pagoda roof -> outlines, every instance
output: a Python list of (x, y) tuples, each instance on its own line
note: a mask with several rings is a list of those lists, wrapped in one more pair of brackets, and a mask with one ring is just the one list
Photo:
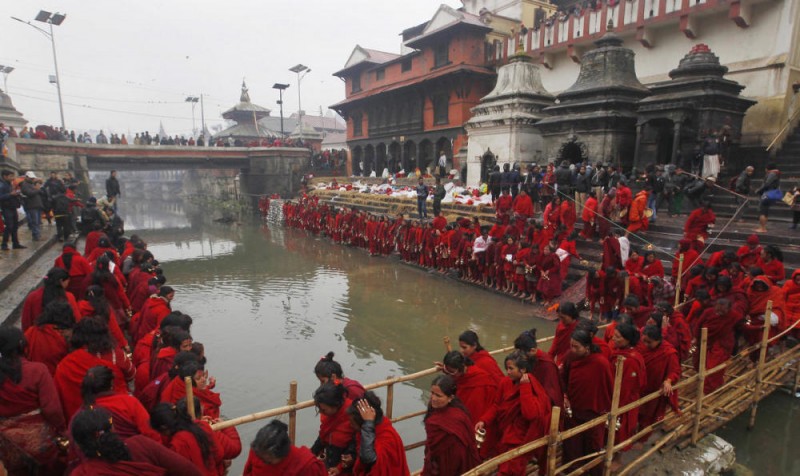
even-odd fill
[(240, 98), (240, 102), (231, 108), (222, 113), (222, 116), (226, 119), (234, 120), (238, 122), (245, 117), (255, 115), (257, 120), (263, 117), (270, 115), (271, 110), (254, 104), (250, 101), (249, 93), (245, 83), (243, 80)]

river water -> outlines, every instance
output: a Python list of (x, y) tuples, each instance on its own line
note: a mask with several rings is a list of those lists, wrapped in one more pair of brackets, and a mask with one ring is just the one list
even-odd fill
[[(290, 380), (298, 381), (298, 400), (309, 400), (318, 383), (312, 369), (322, 355), (333, 350), (348, 377), (367, 383), (427, 369), (445, 353), (442, 337), (448, 334), (455, 343), (458, 333), (468, 328), (477, 331), (485, 347), (492, 349), (509, 346), (522, 330), (536, 326), (540, 337), (551, 336), (555, 323), (534, 317), (532, 307), (411, 266), (390, 258), (370, 257), (362, 250), (336, 245), (296, 230), (258, 223), (217, 224), (202, 212), (188, 213), (180, 203), (147, 202), (125, 207), (124, 201), (120, 210), (129, 232), (140, 234), (163, 265), (169, 284), (177, 289), (173, 308), (190, 314), (194, 320), (192, 337), (205, 345), (210, 374), (217, 378), (217, 389), (223, 397), (222, 415), (231, 418), (286, 404)], [(757, 474), (800, 475), (800, 457), (793, 447), (800, 431), (800, 400), (777, 393), (760, 404), (756, 429), (745, 431), (746, 416), (732, 421), (718, 434), (736, 446), (738, 462)], [(395, 388), (394, 417), (424, 408), (431, 376)], [(310, 408), (299, 413), (297, 444), (311, 446), (318, 428), (318, 418)], [(230, 474), (240, 474), (250, 442), (264, 421), (238, 426), (244, 447), (242, 456), (235, 461)], [(420, 417), (396, 424), (406, 445), (425, 438)], [(421, 468), (422, 452), (420, 448), (408, 454), (412, 470)], [(385, 389), (377, 392), (385, 403)]]
[[(336, 245), (295, 230), (257, 223), (242, 225), (215, 224), (197, 217), (188, 218), (179, 205), (152, 202), (120, 210), (130, 232), (139, 233), (148, 243), (148, 247), (162, 264), (169, 284), (177, 289), (172, 308), (190, 314), (194, 320), (192, 336), (205, 345), (209, 371), (217, 380), (225, 417), (234, 417), (286, 404), (290, 380), (298, 381), (298, 400), (309, 400), (318, 383), (312, 369), (322, 355), (333, 350), (348, 377), (367, 383), (427, 369), (444, 355), (443, 336), (449, 335), (456, 346), (457, 334), (468, 328), (477, 331), (487, 349), (509, 346), (523, 329), (537, 327), (542, 338), (553, 334), (554, 323), (531, 316), (533, 308), (432, 273), (407, 266), (389, 258), (371, 258), (364, 251)], [(432, 376), (395, 389), (394, 416), (423, 409)], [(311, 408), (298, 414), (298, 444), (311, 446), (318, 429), (318, 418)], [(406, 444), (424, 439), (421, 417), (396, 424)], [(264, 422), (243, 425), (238, 428), (245, 448)], [(410, 454), (411, 468), (421, 468), (421, 449)], [(239, 473), (247, 453), (243, 451), (231, 474)], [(378, 390), (378, 395), (385, 400), (386, 390)]]

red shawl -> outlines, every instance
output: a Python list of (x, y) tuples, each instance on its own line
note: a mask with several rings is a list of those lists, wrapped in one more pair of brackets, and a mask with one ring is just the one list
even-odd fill
[(169, 371), (173, 364), (174, 359), (178, 352), (177, 350), (172, 347), (164, 347), (159, 350), (151, 364), (150, 373), (151, 380), (165, 374)]
[[(647, 374), (644, 361), (641, 355), (633, 348), (626, 349), (615, 349), (612, 356), (612, 362), (616, 365), (617, 358), (622, 357), (625, 359), (623, 363), (621, 384), (619, 406), (623, 406), (633, 402), (640, 398), (642, 394), (642, 389), (647, 385)], [(616, 441), (621, 442), (626, 440), (635, 434), (638, 422), (639, 409), (635, 408), (622, 415), (620, 419), (620, 428), (617, 432)], [(613, 369), (616, 370), (614, 365)]]
[(141, 337), (158, 328), (161, 322), (167, 315), (171, 313), (171, 309), (169, 304), (165, 298), (153, 295), (149, 298), (142, 307), (139, 321), (139, 325), (136, 331), (136, 335), (131, 337), (137, 342)]
[(64, 262), (64, 257), (67, 255), (72, 255), (70, 266), (68, 270), (70, 278), (82, 277), (92, 273), (92, 269), (87, 260), (73, 249), (66, 248), (60, 256), (55, 259), (54, 266), (67, 270), (67, 268)]
[(95, 405), (107, 409), (113, 416), (113, 426), (114, 432), (124, 439), (140, 434), (160, 444), (162, 443), (161, 435), (150, 426), (150, 416), (140, 402), (135, 398), (126, 394), (118, 394), (112, 393), (96, 397)]
[[(203, 416), (208, 416), (214, 419), (218, 419), (220, 415), (221, 399), (220, 394), (209, 389), (200, 389), (193, 386), (193, 394), (201, 403)], [(184, 381), (179, 377), (174, 377), (164, 388), (161, 393), (160, 402), (176, 403), (182, 398), (186, 397), (186, 386)]]
[(571, 335), (575, 331), (578, 322), (577, 320), (573, 320), (572, 324), (566, 325), (560, 322), (557, 326), (551, 346), (548, 352), (549, 354), (557, 364), (561, 363), (566, 355), (570, 350)]
[[(641, 344), (638, 348), (644, 362), (647, 375), (647, 381), (641, 392), (643, 396), (648, 395), (661, 390), (664, 383), (668, 378), (673, 385), (677, 383), (681, 376), (681, 366), (678, 357), (678, 352), (669, 342), (663, 341), (660, 345), (652, 350)], [(678, 401), (678, 392), (674, 390), (670, 397), (664, 396), (640, 407), (640, 419), (642, 428), (662, 419), (668, 403), (676, 412), (680, 412)]]
[(25, 351), (28, 360), (45, 364), (51, 375), (54, 375), (58, 363), (68, 354), (69, 350), (67, 342), (62, 334), (51, 324), (47, 324), (42, 326), (34, 326), (29, 328), (25, 333), (25, 337), (27, 344)]
[(800, 270), (795, 270), (791, 279), (786, 281), (782, 289), (785, 301), (785, 318), (784, 322), (785, 328), (788, 328), (800, 319), (800, 286), (796, 284), (795, 279), (796, 276), (800, 275)]
[(71, 418), (83, 403), (80, 390), (83, 379), (90, 368), (97, 366), (107, 366), (114, 374), (114, 392), (122, 394), (126, 394), (128, 390), (125, 378), (118, 366), (109, 361), (91, 354), (82, 348), (74, 351), (67, 355), (58, 365), (55, 374), (55, 382), (64, 410), (65, 417)]
[(588, 412), (594, 416), (610, 411), (613, 388), (613, 378), (611, 366), (608, 359), (599, 353), (593, 353), (583, 358), (574, 359), (563, 370), (565, 374), (566, 393), (575, 416), (578, 417), (578, 412)]
[(641, 271), (643, 275), (649, 278), (655, 276), (663, 278), (665, 276), (665, 272), (662, 261), (656, 258), (652, 263), (645, 263)]
[(561, 385), (558, 368), (550, 354), (545, 352), (540, 349), (536, 349), (536, 362), (532, 374), (545, 390), (550, 399), (551, 406), (563, 407), (563, 392)]
[(324, 446), (332, 446), (340, 448), (346, 448), (355, 438), (355, 431), (350, 424), (350, 420), (346, 410), (352, 405), (352, 400), (346, 399), (344, 403), (335, 415), (330, 417), (320, 413), (320, 422), (319, 439)]
[(673, 346), (677, 350), (680, 362), (684, 360), (688, 357), (691, 346), (692, 335), (690, 327), (686, 322), (682, 314), (676, 311), (669, 319), (669, 325), (663, 329), (663, 338)]
[(505, 376), (494, 358), (485, 350), (476, 351), (468, 357), (475, 363), (476, 366), (481, 368), (489, 374), (495, 381), (497, 384)]
[[(760, 316), (765, 313), (767, 302), (772, 300), (772, 312), (778, 315), (782, 323), (785, 319), (785, 314), (784, 309), (785, 305), (784, 300), (784, 295), (781, 289), (773, 285), (769, 279), (764, 276), (757, 276), (748, 287), (746, 293), (750, 305), (749, 314), (752, 317)], [(758, 292), (753, 289), (753, 284), (758, 281), (768, 285), (768, 291), (764, 292)]]
[(424, 462), (422, 475), (460, 475), (478, 465), (480, 461), (474, 437), (474, 425), (467, 413), (462, 409), (449, 405), (443, 408), (432, 410), (425, 419), (426, 440)]
[(785, 268), (782, 262), (778, 260), (773, 258), (769, 262), (765, 262), (759, 258), (757, 265), (763, 270), (765, 276), (766, 276), (775, 283), (778, 283), (786, 279), (786, 275)]
[(130, 461), (120, 461), (113, 463), (98, 459), (86, 459), (70, 473), (73, 476), (162, 476), (166, 474), (165, 469), (146, 462)]
[(244, 468), (243, 476), (327, 476), (328, 473), (323, 462), (315, 457), (308, 448), (292, 446), (289, 453), (285, 458), (275, 465), (267, 464), (251, 450)]
[[(362, 463), (360, 458), (357, 458), (353, 469), (354, 476), (408, 476), (410, 473), (407, 462), (403, 443), (399, 435), (392, 425), (389, 419), (384, 417), (375, 427), (375, 437), (374, 448), (377, 455), (377, 461), (369, 468), (365, 467)], [(357, 442), (359, 449), (361, 442), (360, 431), (357, 435)]]
[[(23, 332), (35, 324), (36, 320), (43, 312), (43, 299), (44, 285), (30, 292), (25, 299), (21, 315), (21, 327)], [(73, 309), (73, 313), (76, 321), (80, 319), (80, 314), (77, 302), (75, 298), (70, 292), (66, 292), (66, 297), (67, 301)]]
[(478, 422), (487, 409), (493, 405), (496, 399), (498, 385), (497, 381), (483, 369), (476, 365), (465, 367), (465, 373), (456, 378), (457, 388), (456, 395), (461, 401), (467, 409), (474, 424)]
[[(113, 309), (108, 308), (109, 318), (107, 321), (109, 331), (117, 345), (121, 347), (127, 347), (128, 343), (118, 323)], [(95, 315), (96, 310), (93, 307), (88, 301), (79, 301), (78, 303), (81, 319), (87, 317)]]
[(622, 269), (622, 259), (619, 241), (614, 237), (605, 237), (602, 242), (603, 251), (602, 252), (602, 270), (604, 271), (609, 267), (613, 267), (617, 269)]
[(31, 362), (23, 358), (21, 362), (22, 368), (22, 377), (20, 383), (14, 383), (10, 378), (6, 378), (0, 386), (0, 418), (10, 418), (36, 410), (40, 410), (43, 417), (56, 431), (63, 431), (65, 427), (65, 420), (53, 380), (43, 363)]

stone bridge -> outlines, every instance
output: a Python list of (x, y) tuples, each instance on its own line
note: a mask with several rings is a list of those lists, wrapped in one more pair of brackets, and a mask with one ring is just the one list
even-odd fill
[(225, 176), (236, 178), (241, 184), (243, 193), (253, 196), (276, 193), (289, 197), (299, 189), (300, 180), (310, 164), (310, 151), (302, 148), (278, 148), (150, 146), (95, 144), (79, 144), (68, 142), (11, 138), (6, 141), (9, 156), (0, 160), (0, 166), (12, 168), (20, 172), (32, 170), (39, 176), (46, 178), (51, 171), (61, 173), (69, 171), (85, 184), (89, 183), (88, 172), (128, 171), (187, 170), (201, 178)]

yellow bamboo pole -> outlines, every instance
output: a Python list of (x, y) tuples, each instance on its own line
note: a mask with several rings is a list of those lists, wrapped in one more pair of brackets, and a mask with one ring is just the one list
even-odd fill
[[(392, 383), (387, 386), (387, 391), (386, 408), (384, 412), (387, 418), (391, 420), (393, 412), (394, 390), (394, 384)], [(391, 379), (392, 377), (390, 376), (387, 378)]]
[(559, 428), (561, 409), (560, 407), (555, 407), (552, 409), (551, 416), (550, 427), (548, 439), (547, 462), (547, 468), (546, 475), (555, 476), (555, 470), (557, 466), (557, 451), (559, 439)]
[(692, 444), (696, 444), (699, 439), (699, 433), (702, 414), (702, 409), (704, 394), (704, 381), (706, 377), (707, 342), (708, 328), (702, 328), (701, 335), (700, 360), (698, 374), (699, 379), (697, 389), (694, 420), (691, 441)]
[(684, 253), (681, 253), (679, 256), (677, 279), (675, 285), (675, 298), (673, 307), (677, 309), (680, 302), (681, 285), (682, 279), (681, 279), (683, 271), (684, 261)]
[(618, 356), (615, 365), (615, 375), (611, 409), (608, 415), (608, 421), (607, 423), (608, 429), (604, 469), (604, 476), (610, 476), (614, 453), (614, 445), (616, 433), (616, 424), (617, 420), (623, 373), (624, 357)]
[[(295, 442), (296, 430), (297, 414), (296, 410), (291, 410), (289, 413), (289, 422), (288, 427), (289, 436), (290, 440), (294, 443)], [(289, 397), (286, 404), (293, 406), (297, 404), (297, 381), (290, 381)]]
[(192, 381), (192, 377), (188, 376), (184, 377), (186, 395), (187, 409), (189, 414), (192, 420), (196, 420), (197, 418), (195, 411), (194, 402), (193, 388)]
[(626, 276), (624, 279), (624, 297), (627, 297), (630, 291), (630, 276)]
[(755, 425), (758, 403), (762, 385), (763, 377), (763, 371), (766, 360), (769, 336), (769, 331), (771, 326), (772, 304), (771, 300), (767, 302), (764, 317), (764, 326), (762, 334), (761, 346), (759, 355), (759, 359), (755, 375), (755, 387), (752, 395), (751, 412), (748, 424), (748, 429), (752, 429)]

